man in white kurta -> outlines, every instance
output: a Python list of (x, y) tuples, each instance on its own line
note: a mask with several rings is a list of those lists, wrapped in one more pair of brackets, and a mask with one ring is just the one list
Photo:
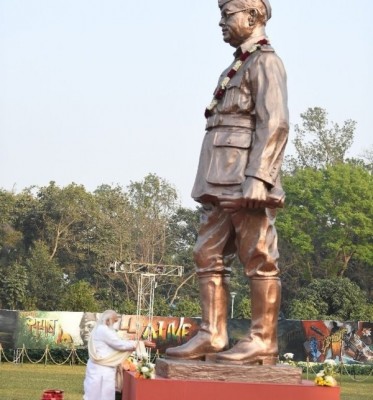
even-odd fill
[(96, 326), (92, 331), (88, 345), (89, 351), (89, 356), (84, 383), (84, 400), (115, 400), (115, 385), (116, 367), (136, 349), (136, 342), (132, 340), (121, 340), (112, 326), (117, 322), (119, 317), (115, 311), (111, 310), (107, 310), (101, 316)]

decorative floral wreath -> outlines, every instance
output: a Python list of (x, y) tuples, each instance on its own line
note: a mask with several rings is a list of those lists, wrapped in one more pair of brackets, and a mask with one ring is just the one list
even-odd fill
[(206, 118), (212, 116), (212, 111), (223, 97), (225, 93), (227, 86), (231, 79), (237, 72), (250, 55), (257, 51), (259, 49), (261, 49), (261, 46), (269, 44), (269, 43), (266, 39), (262, 39), (252, 46), (250, 50), (246, 51), (240, 55), (239, 59), (235, 62), (233, 66), (228, 73), (226, 77), (222, 80), (220, 84), (214, 92), (214, 96), (209, 106), (205, 110), (205, 114), (204, 114)]

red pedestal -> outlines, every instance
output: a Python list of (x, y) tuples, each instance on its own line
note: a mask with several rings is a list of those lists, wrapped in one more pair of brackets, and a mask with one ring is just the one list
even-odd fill
[(237, 382), (205, 381), (179, 380), (160, 378), (152, 380), (136, 379), (133, 373), (124, 371), (124, 380), (123, 385), (122, 400), (207, 400), (211, 399), (216, 400), (225, 400), (229, 399), (240, 400), (334, 400), (340, 400), (340, 387), (327, 387), (315, 386), (313, 382), (305, 381), (298, 385), (276, 384), (248, 383)]

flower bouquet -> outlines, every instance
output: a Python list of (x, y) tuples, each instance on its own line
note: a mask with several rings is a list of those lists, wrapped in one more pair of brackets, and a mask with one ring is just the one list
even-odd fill
[(132, 355), (127, 358), (127, 359), (123, 361), (122, 366), (123, 369), (127, 371), (133, 372), (137, 370), (137, 362), (136, 358)]
[(143, 358), (137, 361), (137, 370), (135, 374), (136, 379), (137, 378), (144, 379), (154, 379), (155, 377), (155, 364), (149, 362), (147, 357), (143, 357)]
[(315, 379), (314, 381), (316, 385), (333, 387), (337, 386), (337, 382), (335, 378), (334, 379), (335, 372), (334, 368), (336, 364), (334, 360), (326, 360), (324, 363), (324, 369), (323, 369), (317, 374)]
[(135, 372), (135, 378), (142, 379), (155, 379), (155, 364), (149, 362), (147, 357), (143, 357), (137, 360), (135, 356), (130, 356), (124, 361), (123, 365), (123, 369), (128, 371)]

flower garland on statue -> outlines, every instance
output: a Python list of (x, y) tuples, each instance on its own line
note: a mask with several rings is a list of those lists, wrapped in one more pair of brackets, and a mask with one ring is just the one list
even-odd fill
[(259, 49), (261, 49), (261, 46), (269, 44), (269, 43), (266, 39), (262, 39), (250, 48), (250, 50), (246, 51), (240, 55), (239, 59), (235, 62), (233, 66), (228, 73), (226, 77), (222, 80), (220, 84), (214, 92), (214, 96), (210, 104), (206, 107), (204, 117), (208, 118), (212, 115), (212, 111), (223, 97), (225, 93), (228, 84), (232, 78), (237, 72), (241, 67), (248, 57)]
[(155, 364), (149, 362), (147, 357), (143, 357), (138, 360), (135, 355), (132, 355), (124, 361), (122, 365), (123, 369), (131, 372), (135, 372), (135, 378), (142, 379), (155, 379)]
[(334, 368), (336, 364), (334, 360), (326, 360), (324, 363), (324, 369), (323, 369), (317, 374), (315, 379), (314, 381), (316, 385), (333, 387), (337, 386), (337, 382), (335, 378), (334, 377), (335, 373)]

